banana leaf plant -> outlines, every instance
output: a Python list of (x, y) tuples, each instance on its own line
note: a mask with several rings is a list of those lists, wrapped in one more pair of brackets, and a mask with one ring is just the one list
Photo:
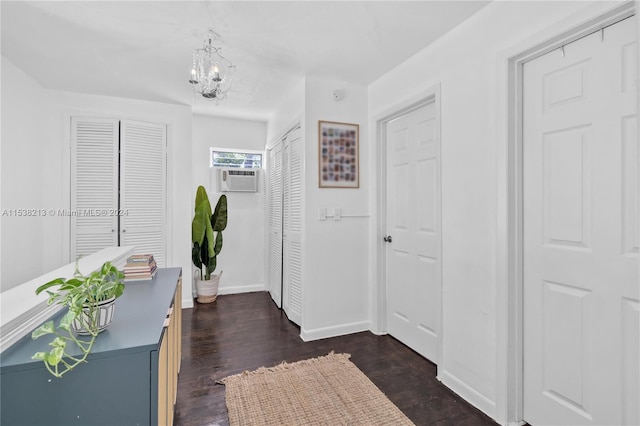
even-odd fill
[(209, 280), (217, 265), (217, 256), (221, 251), (223, 243), (222, 231), (226, 228), (227, 222), (227, 198), (225, 194), (221, 195), (217, 202), (215, 209), (212, 214), (210, 202), (205, 189), (203, 186), (199, 186), (197, 190), (195, 204), (195, 214), (192, 223), (192, 260), (194, 264), (200, 271), (200, 279), (205, 280)]

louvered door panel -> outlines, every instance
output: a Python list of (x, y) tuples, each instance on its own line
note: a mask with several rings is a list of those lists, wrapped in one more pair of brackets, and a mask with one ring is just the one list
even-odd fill
[(290, 320), (299, 325), (301, 321), (302, 305), (302, 248), (301, 244), (302, 226), (303, 187), (302, 174), (302, 147), (301, 130), (297, 129), (289, 134), (285, 142), (284, 187), (284, 244), (285, 248), (283, 266), (285, 276), (284, 287), (284, 298), (285, 310)]
[(283, 170), (282, 163), (282, 144), (279, 143), (269, 150), (268, 162), (269, 172), (269, 254), (268, 260), (269, 264), (269, 290), (272, 298), (279, 307), (281, 307), (282, 301), (282, 216), (283, 201), (282, 199), (283, 187), (282, 174)]
[(153, 254), (159, 267), (165, 266), (166, 176), (166, 126), (158, 124), (122, 120), (121, 125), (121, 192), (120, 207), (122, 211), (120, 232), (122, 246), (136, 246), (135, 252)]
[(71, 123), (71, 258), (75, 260), (79, 257), (91, 254), (106, 247), (117, 246), (118, 230), (117, 216), (113, 215), (113, 210), (117, 208), (118, 198), (118, 120), (93, 118), (73, 117)]
[(289, 302), (290, 276), (288, 268), (289, 262), (289, 254), (290, 250), (289, 246), (290, 200), (289, 196), (290, 190), (289, 155), (289, 146), (285, 139), (283, 142), (282, 153), (283, 198), (282, 237), (283, 260), (282, 263), (282, 307), (285, 312), (289, 313)]

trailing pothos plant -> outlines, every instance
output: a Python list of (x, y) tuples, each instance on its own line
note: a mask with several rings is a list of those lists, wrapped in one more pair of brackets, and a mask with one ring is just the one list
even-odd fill
[[(48, 352), (38, 352), (32, 356), (32, 359), (42, 360), (50, 373), (56, 377), (60, 377), (80, 364), (85, 362), (100, 331), (99, 326), (99, 310), (98, 303), (120, 297), (124, 290), (124, 274), (120, 271), (110, 262), (105, 262), (100, 269), (86, 276), (80, 273), (77, 262), (73, 277), (68, 279), (59, 278), (42, 285), (36, 289), (36, 294), (46, 291), (49, 295), (48, 304), (59, 304), (69, 309), (55, 325), (53, 320), (46, 322), (32, 332), (32, 338), (37, 339), (45, 335), (52, 335), (53, 339), (49, 344), (52, 349)], [(80, 338), (73, 330), (74, 321), (81, 326), (87, 338)], [(69, 343), (79, 348), (81, 354), (77, 356), (71, 355), (67, 347)], [(55, 291), (50, 290), (56, 287)]]

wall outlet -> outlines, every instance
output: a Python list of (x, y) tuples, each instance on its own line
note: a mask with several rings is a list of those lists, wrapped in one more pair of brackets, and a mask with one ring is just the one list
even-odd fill
[(340, 208), (334, 208), (333, 219), (334, 221), (338, 221), (341, 220), (342, 216), (342, 209)]
[(320, 208), (318, 211), (318, 219), (319, 221), (323, 221), (327, 219), (326, 208)]

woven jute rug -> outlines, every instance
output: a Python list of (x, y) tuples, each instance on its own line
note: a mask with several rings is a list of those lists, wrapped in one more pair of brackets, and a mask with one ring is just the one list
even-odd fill
[(325, 356), (288, 364), (286, 363), (270, 368), (264, 368), (227, 377), (220, 381), (226, 388), (226, 403), (231, 426), (264, 425), (350, 425), (386, 425), (393, 426), (414, 424), (349, 360), (350, 354), (332, 354)]

